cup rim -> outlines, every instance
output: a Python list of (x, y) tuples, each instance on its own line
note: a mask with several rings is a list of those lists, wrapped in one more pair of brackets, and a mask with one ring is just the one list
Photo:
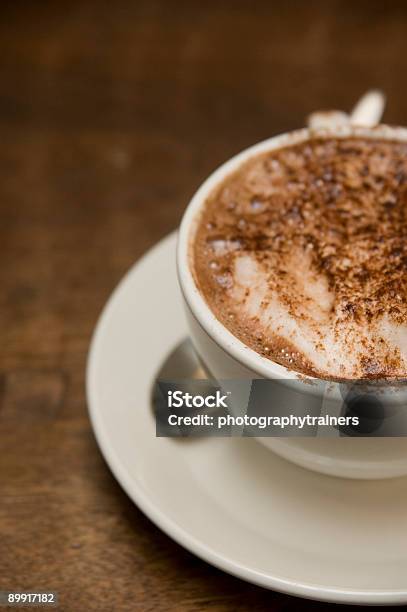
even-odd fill
[(182, 293), (190, 310), (197, 321), (215, 343), (242, 365), (256, 373), (259, 377), (289, 380), (299, 380), (313, 384), (323, 379), (290, 369), (274, 361), (259, 354), (228, 330), (215, 315), (198, 288), (191, 266), (191, 245), (198, 225), (200, 213), (210, 193), (230, 175), (249, 159), (260, 154), (297, 144), (316, 138), (338, 138), (357, 137), (388, 140), (407, 141), (407, 128), (382, 124), (372, 127), (365, 127), (345, 124), (338, 126), (331, 126), (320, 128), (304, 128), (268, 138), (243, 150), (219, 166), (201, 185), (191, 199), (184, 213), (179, 229), (177, 245), (177, 273)]

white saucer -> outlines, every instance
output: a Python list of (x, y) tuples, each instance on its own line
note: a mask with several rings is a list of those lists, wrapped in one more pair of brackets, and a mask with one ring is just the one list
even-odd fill
[(304, 597), (337, 602), (382, 604), (407, 602), (407, 478), (378, 481), (355, 481), (320, 475), (295, 466), (278, 457), (252, 439), (168, 439), (155, 437), (155, 424), (150, 405), (151, 386), (158, 368), (165, 357), (187, 334), (175, 272), (175, 237), (173, 233), (161, 242), (130, 270), (107, 303), (94, 335), (88, 361), (87, 390), (91, 420), (101, 450), (115, 476), (127, 493), (145, 514), (173, 539), (206, 561), (236, 576), (264, 587)]

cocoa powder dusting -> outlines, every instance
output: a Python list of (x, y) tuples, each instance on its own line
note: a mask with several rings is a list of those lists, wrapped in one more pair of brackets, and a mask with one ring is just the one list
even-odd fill
[[(264, 356), (300, 372), (328, 378), (349, 377), (349, 371), (339, 355), (334, 355), (337, 365), (335, 373), (320, 368), (309, 353), (301, 348), (301, 334), (280, 333), (278, 325), (267, 325), (266, 314), (276, 296), (296, 330), (312, 334), (314, 353), (328, 356), (327, 336), (332, 344), (340, 337), (347, 337), (349, 351), (353, 351), (352, 378), (407, 377), (399, 342), (393, 345), (388, 338), (371, 331), (378, 329), (400, 329), (407, 324), (407, 217), (407, 143), (359, 138), (332, 139), (316, 138), (304, 143), (256, 156), (244, 164), (210, 195), (202, 213), (193, 246), (194, 272), (198, 286), (215, 314), (235, 335)], [(254, 307), (250, 283), (245, 293), (238, 291), (236, 261), (246, 255), (263, 274), (261, 301)], [(312, 280), (299, 292), (296, 288), (304, 275)], [(320, 288), (320, 294), (308, 288), (315, 285)]]

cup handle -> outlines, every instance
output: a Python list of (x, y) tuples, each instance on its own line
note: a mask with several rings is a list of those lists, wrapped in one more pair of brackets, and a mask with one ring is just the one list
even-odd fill
[(379, 90), (370, 90), (358, 101), (350, 114), (338, 110), (324, 111), (318, 111), (311, 114), (308, 118), (307, 124), (311, 129), (330, 128), (338, 127), (349, 124), (362, 127), (373, 127), (379, 123), (383, 114), (386, 100), (383, 92)]
[(349, 120), (352, 125), (357, 125), (365, 127), (372, 127), (380, 123), (384, 111), (386, 100), (384, 93), (379, 90), (371, 90), (366, 93), (357, 103), (351, 112)]

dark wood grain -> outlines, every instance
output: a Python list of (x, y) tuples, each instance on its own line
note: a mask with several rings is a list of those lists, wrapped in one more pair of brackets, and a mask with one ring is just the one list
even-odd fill
[(248, 585), (211, 567), (186, 552), (159, 531), (130, 502), (113, 479), (99, 453), (88, 421), (84, 391), (85, 362), (91, 334), (101, 307), (124, 272), (149, 247), (178, 225), (185, 203), (202, 179), (218, 164), (242, 148), (272, 134), (301, 126), (307, 113), (321, 107), (350, 108), (358, 96), (371, 86), (383, 87), (390, 97), (386, 119), (396, 124), (407, 121), (407, 4), (403, 2), (268, 1), (144, 2), (3, 2), (0, 24), (0, 246), (1, 250), (0, 453), (0, 588), (54, 589), (59, 592), (61, 611), (149, 610), (324, 610), (327, 606), (299, 600)]

